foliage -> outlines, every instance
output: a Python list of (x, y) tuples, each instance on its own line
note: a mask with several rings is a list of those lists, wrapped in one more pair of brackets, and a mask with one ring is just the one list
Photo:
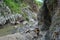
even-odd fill
[(22, 6), (25, 7), (25, 4), (21, 2), (23, 1), (21, 0), (4, 0), (4, 2), (8, 7), (9, 5), (9, 9), (10, 8), (12, 12), (21, 13), (21, 8)]
[[(9, 9), (10, 8), (12, 12), (16, 13), (20, 13), (23, 15), (24, 19), (29, 19), (26, 17), (29, 17), (25, 14), (27, 13), (24, 13), (22, 14), (22, 9), (21, 11), (22, 8), (27, 6), (28, 5), (25, 1), (24, 3), (24, 0), (4, 0), (4, 2), (8, 7), (9, 5)], [(42, 3), (35, 0), (34, 1), (38, 6), (39, 8), (42, 4)]]
[(40, 2), (36, 0), (34, 1), (38, 6), (38, 7), (42, 6), (43, 2)]

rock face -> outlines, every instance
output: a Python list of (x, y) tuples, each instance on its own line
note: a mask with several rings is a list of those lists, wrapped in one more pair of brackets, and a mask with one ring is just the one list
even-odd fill
[(40, 10), (40, 14), (39, 12), (38, 17), (39, 25), (43, 25), (38, 27), (43, 31), (41, 32), (46, 31), (47, 31), (45, 37), (45, 39), (43, 40), (60, 40), (60, 3), (59, 5), (60, 1), (60, 0), (44, 0), (44, 2), (42, 8)]
[[(5, 15), (8, 15), (9, 13), (11, 13), (10, 9), (8, 8), (9, 7), (4, 4), (3, 0), (0, 0), (0, 25), (4, 25), (6, 23), (6, 20), (5, 17), (4, 17)], [(4, 15), (4, 16), (3, 15)]]
[(10, 9), (4, 2), (4, 0), (0, 0), (0, 26), (4, 25), (8, 23), (14, 24), (18, 22), (15, 21), (22, 18), (22, 15), (20, 14), (13, 14)]
[[(13, 14), (9, 11), (9, 8), (4, 4), (5, 6), (2, 6), (0, 10), (5, 13), (3, 13), (4, 14), (4, 16), (3, 15), (0, 17), (0, 25), (5, 25), (5, 24), (10, 23), (10, 24), (15, 24), (17, 22), (17, 20), (23, 24), (23, 27), (20, 27), (19, 25), (18, 26), (15, 26), (16, 29), (13, 29), (11, 35), (6, 35), (6, 36), (0, 37), (0, 40), (35, 40), (36, 39), (37, 40), (37, 39), (40, 40), (40, 38), (38, 38), (37, 34), (35, 32), (34, 29), (37, 27), (38, 22), (37, 22), (36, 18), (35, 18), (36, 16), (34, 14), (32, 14), (33, 13), (29, 8), (26, 7), (26, 8), (23, 9), (23, 12), (25, 12), (28, 15), (28, 18), (29, 18), (29, 22), (27, 20), (23, 20), (22, 15), (21, 14)], [(16, 33), (16, 31), (19, 31), (19, 33)], [(3, 1), (2, 2), (1, 5), (3, 5)], [(3, 8), (5, 9), (3, 10)], [(3, 14), (0, 12), (0, 13)], [(5, 11), (5, 10), (7, 10)], [(2, 9), (2, 10), (1, 9)], [(1, 26), (2, 27), (2, 26)], [(15, 34), (14, 33), (15, 33)]]
[(0, 3), (0, 14), (2, 15), (6, 15), (11, 13), (11, 11), (7, 5), (2, 1), (4, 0), (1, 0)]
[[(32, 18), (32, 16), (31, 16), (32, 14), (29, 13), (34, 13), (27, 8), (23, 9), (23, 12), (26, 12), (28, 14), (29, 17), (28, 18), (29, 18), (29, 22), (31, 22), (31, 23), (28, 23), (27, 21), (23, 21), (24, 27), (20, 28), (18, 26), (17, 30), (19, 30), (19, 33), (15, 33), (15, 34), (7, 35), (7, 36), (0, 37), (0, 40), (60, 40), (60, 0), (44, 0), (44, 2), (42, 8), (40, 9), (40, 13), (38, 14), (38, 22)], [(12, 15), (10, 14), (8, 16), (6, 15), (6, 16), (1, 16), (1, 18), (0, 18), (0, 25), (4, 25), (9, 20), (9, 21), (11, 24), (15, 24), (17, 18), (19, 19), (22, 16), (19, 14), (14, 15), (13, 13)], [(38, 37), (36, 33), (37, 31), (34, 30), (34, 28), (36, 28), (37, 27), (37, 22), (39, 26), (39, 29), (42, 30), (39, 33)], [(8, 14), (8, 13), (12, 13), (11, 12), (7, 10), (5, 11), (5, 10), (3, 10), (3, 9), (5, 9), (6, 7), (2, 7), (2, 9), (0, 9), (1, 11), (0, 11), (0, 14), (2, 11), (3, 10), (4, 14), (6, 13)], [(0, 5), (3, 6), (3, 5), (1, 5), (3, 2), (0, 2), (1, 4)], [(10, 9), (7, 7), (7, 9)], [(5, 4), (4, 5), (5, 6)], [(8, 12), (7, 12), (8, 11)]]

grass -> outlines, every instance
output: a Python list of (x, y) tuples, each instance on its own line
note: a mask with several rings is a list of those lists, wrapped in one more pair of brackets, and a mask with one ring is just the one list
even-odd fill
[(8, 7), (9, 5), (9, 8), (11, 9), (12, 13), (13, 11), (17, 13), (20, 13), (20, 9), (19, 5), (12, 0), (4, 0), (4, 2)]
[(23, 1), (21, 0), (17, 2), (16, 2), (13, 0), (4, 0), (4, 2), (11, 10), (13, 12), (17, 13), (21, 13), (22, 12), (21, 9), (22, 8), (26, 6), (26, 4), (21, 2)]

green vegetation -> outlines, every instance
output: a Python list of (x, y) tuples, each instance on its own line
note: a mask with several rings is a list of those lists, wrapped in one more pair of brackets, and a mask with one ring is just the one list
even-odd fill
[(22, 12), (22, 10), (20, 10), (28, 5), (24, 3), (23, 0), (4, 0), (4, 3), (11, 9), (12, 13), (15, 12), (13, 13), (18, 13), (22, 14), (24, 18), (25, 20), (27, 16), (26, 13), (23, 12), (23, 15)]
[(44, 2), (42, 2), (35, 0), (34, 2), (39, 6), (37, 7), (41, 7), (43, 3)]
[(20, 12), (20, 8), (19, 5), (12, 0), (4, 0), (5, 4), (10, 7), (11, 11), (18, 12)]
[(22, 3), (22, 0), (18, 1), (10, 0), (4, 0), (4, 2), (8, 7), (9, 5), (9, 9), (10, 8), (12, 12), (21, 13), (21, 6), (22, 8), (25, 7), (26, 4)]
[[(26, 7), (28, 5), (24, 3), (26, 2), (23, 2), (23, 0), (4, 0), (4, 2), (8, 7), (9, 5), (9, 9), (10, 8), (12, 12), (21, 13), (21, 8)], [(41, 4), (43, 3), (35, 0), (35, 3), (39, 6), (43, 5)]]
[[(25, 4), (24, 0), (4, 0), (4, 4), (5, 4), (10, 8), (12, 13), (18, 13), (22, 14), (24, 20), (30, 21), (29, 20), (27, 13), (23, 12), (21, 9), (29, 5), (27, 2)], [(10, 32), (15, 29), (13, 27), (15, 26), (9, 25), (5, 25), (3, 29), (0, 29), (0, 36), (6, 35), (12, 33)], [(42, 3), (35, 1), (34, 2), (39, 6), (39, 8)], [(0, 12), (3, 14), (0, 15), (4, 15), (4, 12)], [(21, 27), (22, 25), (21, 23), (21, 25), (19, 24)]]

